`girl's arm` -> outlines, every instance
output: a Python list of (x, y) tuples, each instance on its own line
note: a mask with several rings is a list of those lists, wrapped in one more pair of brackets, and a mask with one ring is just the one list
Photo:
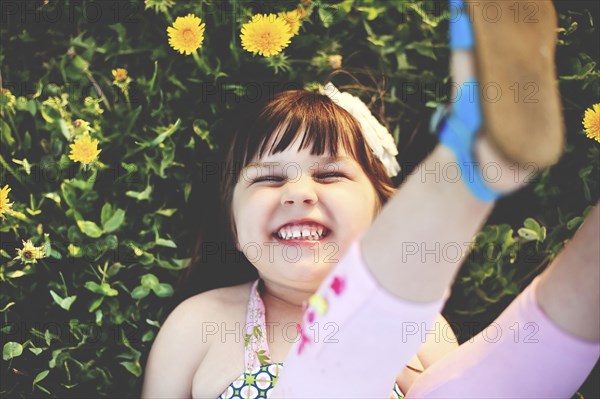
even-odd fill
[(208, 296), (200, 294), (181, 303), (172, 311), (160, 329), (154, 342), (144, 371), (145, 375), (141, 396), (143, 398), (192, 398), (192, 380), (195, 372), (207, 352), (208, 346), (200, 337), (202, 320), (211, 320), (206, 312), (214, 308)]

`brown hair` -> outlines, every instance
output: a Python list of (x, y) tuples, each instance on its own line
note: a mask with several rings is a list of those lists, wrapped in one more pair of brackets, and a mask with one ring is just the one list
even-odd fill
[[(220, 197), (229, 236), (233, 243), (237, 241), (235, 221), (232, 216), (231, 207), (234, 188), (240, 176), (241, 170), (249, 164), (252, 160), (284, 151), (294, 142), (300, 131), (304, 131), (299, 149), (307, 149), (311, 144), (311, 155), (322, 155), (326, 152), (336, 157), (340, 145), (352, 157), (356, 160), (371, 182), (377, 194), (377, 212), (395, 192), (395, 188), (383, 165), (373, 154), (366, 142), (356, 119), (326, 95), (304, 90), (289, 90), (277, 94), (246, 120), (234, 136), (226, 156), (221, 184)], [(267, 154), (267, 146), (276, 131), (279, 131)]]

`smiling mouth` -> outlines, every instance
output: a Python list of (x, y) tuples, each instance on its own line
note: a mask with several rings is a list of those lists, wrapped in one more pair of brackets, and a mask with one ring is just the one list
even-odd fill
[(331, 230), (324, 227), (319, 229), (304, 229), (284, 228), (274, 232), (271, 234), (273, 238), (277, 239), (278, 241), (289, 242), (316, 242), (321, 241), (326, 238), (331, 234)]

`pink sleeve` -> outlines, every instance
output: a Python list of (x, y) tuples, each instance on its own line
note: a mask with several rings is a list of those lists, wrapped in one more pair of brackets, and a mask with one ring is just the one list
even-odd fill
[(540, 278), (536, 278), (507, 308), (497, 320), (470, 341), (466, 342), (428, 369), (422, 374), (405, 396), (414, 398), (433, 397), (456, 398), (482, 398), (486, 397), (503, 398), (570, 398), (580, 387), (594, 366), (600, 354), (600, 343), (581, 340), (558, 328), (538, 306), (534, 292)]
[(286, 359), (282, 372), (272, 393), (271, 398), (388, 398), (392, 391), (396, 377), (404, 366), (422, 344), (421, 331), (433, 329), (434, 320), (443, 306), (448, 295), (433, 303), (411, 303), (390, 294), (378, 285), (364, 263), (357, 238), (311, 299), (305, 312), (299, 341), (295, 343)]

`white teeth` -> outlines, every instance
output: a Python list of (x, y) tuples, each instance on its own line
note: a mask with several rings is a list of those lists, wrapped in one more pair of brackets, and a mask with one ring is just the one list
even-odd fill
[(319, 240), (323, 238), (324, 228), (320, 226), (310, 226), (287, 226), (281, 229), (277, 232), (277, 236), (282, 239), (286, 240), (293, 239), (302, 239)]

